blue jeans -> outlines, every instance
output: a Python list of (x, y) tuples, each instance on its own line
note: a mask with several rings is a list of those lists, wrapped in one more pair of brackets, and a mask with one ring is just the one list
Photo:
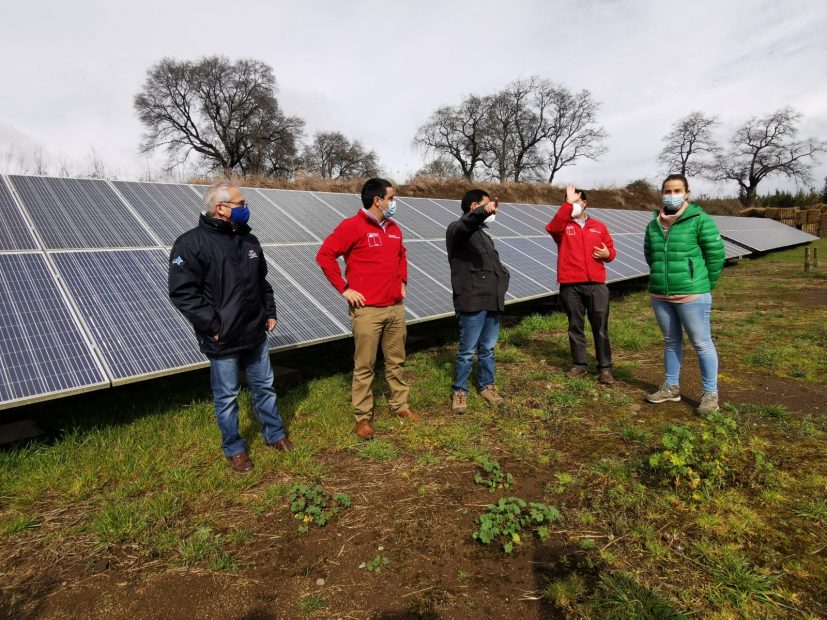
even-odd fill
[(665, 367), (665, 383), (673, 385), (679, 385), (682, 356), (683, 331), (685, 329), (698, 356), (704, 392), (717, 392), (718, 358), (711, 334), (710, 319), (712, 303), (711, 293), (701, 294), (692, 302), (680, 304), (652, 298), (653, 311), (663, 333), (665, 341), (664, 361)]
[(459, 327), (459, 348), (456, 360), (456, 380), (453, 386), (453, 391), (460, 390), (468, 392), (468, 380), (470, 376), (475, 352), (478, 358), (478, 378), (480, 387), (485, 388), (493, 384), (495, 371), (494, 350), (498, 337), (500, 322), (500, 312), (480, 311), (469, 313), (456, 313)]
[(252, 394), (255, 414), (262, 427), (262, 434), (266, 443), (274, 443), (286, 437), (282, 419), (278, 411), (276, 393), (273, 387), (273, 374), (266, 340), (253, 349), (223, 356), (210, 357), (211, 367), (211, 386), (213, 391), (216, 420), (222, 436), (222, 450), (228, 458), (245, 451), (244, 439), (239, 435), (238, 406), (237, 396), (240, 390), (240, 368), (244, 370)]

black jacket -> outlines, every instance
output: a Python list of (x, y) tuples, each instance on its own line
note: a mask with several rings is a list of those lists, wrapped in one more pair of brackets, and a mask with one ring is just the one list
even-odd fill
[[(247, 225), (241, 225), (235, 231), (229, 223), (202, 214), (197, 227), (179, 236), (171, 250), (168, 283), (170, 300), (193, 326), (202, 352), (208, 356), (225, 355), (253, 348), (265, 339), (267, 318), (277, 318), (273, 291), (266, 279), (267, 265), (260, 243)], [(219, 337), (216, 342), (210, 337), (217, 333)]]
[(510, 278), (508, 270), (502, 265), (492, 239), (485, 231), (484, 221), (487, 217), (482, 206), (465, 214), (458, 220), (449, 225), (446, 232), (446, 245), (450, 265), (454, 307), (457, 312), (504, 311), (504, 300)]

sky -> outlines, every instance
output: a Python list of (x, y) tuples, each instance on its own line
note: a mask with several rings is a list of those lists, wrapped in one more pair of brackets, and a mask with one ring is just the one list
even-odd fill
[[(577, 91), (587, 88), (601, 104), (597, 120), (609, 133), (607, 154), (598, 162), (587, 161), (560, 171), (554, 183), (574, 182), (583, 187), (619, 186), (641, 177), (658, 183), (662, 175), (656, 160), (664, 136), (676, 120), (695, 110), (720, 117), (719, 138), (722, 143), (745, 121), (790, 104), (803, 114), (799, 135), (827, 140), (827, 4), (821, 0), (697, 0), (689, 3), (666, 0), (395, 0), (318, 0), (221, 3), (210, 0), (143, 1), (29, 0), (5, 5), (0, 30), (0, 50), (6, 87), (0, 101), (0, 172), (32, 171), (31, 153), (41, 150), (52, 175), (63, 161), (78, 176), (87, 172), (92, 151), (105, 162), (108, 174), (133, 180), (161, 168), (166, 159), (163, 152), (149, 158), (138, 153), (142, 130), (132, 105), (150, 67), (164, 57), (192, 60), (209, 55), (256, 59), (273, 66), (278, 86), (278, 99), (285, 112), (306, 119), (308, 133), (335, 129), (377, 151), (385, 175), (401, 182), (422, 166), (427, 158), (411, 142), (416, 130), (438, 106), (457, 103), (468, 93), (490, 94), (517, 78), (539, 75)], [(735, 185), (693, 181), (696, 194), (735, 195)], [(812, 173), (820, 190), (827, 175), (827, 155), (822, 155)], [(788, 180), (767, 180), (759, 190), (796, 189)]]

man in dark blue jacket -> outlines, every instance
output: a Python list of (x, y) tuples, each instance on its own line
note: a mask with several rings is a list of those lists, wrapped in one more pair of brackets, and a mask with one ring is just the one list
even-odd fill
[(261, 246), (248, 225), (249, 209), (239, 188), (225, 181), (209, 187), (204, 198), (205, 209), (198, 226), (178, 237), (171, 251), (168, 286), (170, 299), (193, 326), (201, 350), (210, 360), (216, 420), (222, 436), (222, 449), (233, 470), (239, 473), (250, 472), (252, 464), (238, 430), (238, 394), (240, 389), (239, 372), (243, 368), (252, 393), (255, 412), (261, 424), (265, 445), (278, 450), (291, 451), (295, 449), (286, 434), (278, 411), (266, 335), (276, 327), (277, 317), (273, 291), (266, 279), (267, 265)]
[(498, 338), (501, 313), (504, 309), (504, 300), (511, 275), (502, 264), (491, 237), (485, 232), (487, 219), (495, 215), (498, 207), (496, 199), (492, 202), (485, 190), (473, 189), (466, 193), (461, 203), (462, 217), (448, 226), (446, 233), (446, 244), (451, 273), (453, 300), (460, 332), (459, 348), (456, 360), (456, 378), (453, 387), (452, 411), (463, 414), (467, 409), (468, 385), (475, 351), (478, 358), (478, 377), (481, 397), (491, 406), (500, 406), (504, 400), (497, 392), (494, 381), (495, 364), (493, 351)]

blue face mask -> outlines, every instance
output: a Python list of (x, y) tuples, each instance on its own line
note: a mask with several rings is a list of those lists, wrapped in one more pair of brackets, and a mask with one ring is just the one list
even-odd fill
[(230, 221), (237, 224), (241, 225), (246, 224), (249, 220), (250, 216), (250, 212), (246, 202), (245, 202), (241, 204), (241, 206), (232, 208), (230, 217)]
[(685, 198), (685, 194), (662, 195), (662, 201), (664, 208), (664, 212), (670, 214), (676, 213), (684, 202)]
[(396, 202), (395, 200), (388, 202), (388, 208), (387, 210), (383, 212), (385, 217), (389, 219), (390, 218), (391, 218), (395, 215), (396, 211)]

